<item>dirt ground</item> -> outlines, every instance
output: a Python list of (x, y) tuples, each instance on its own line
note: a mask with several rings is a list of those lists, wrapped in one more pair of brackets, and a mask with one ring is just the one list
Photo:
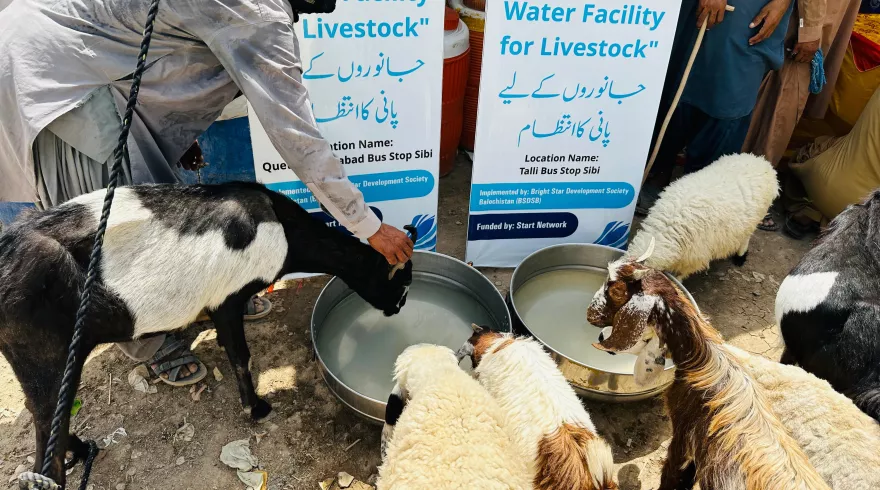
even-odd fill
[[(194, 325), (181, 335), (196, 344), (194, 350), (211, 371), (216, 366), (226, 377), (220, 382), (209, 374), (197, 402), (188, 388), (173, 388), (159, 383), (156, 395), (133, 391), (126, 379), (134, 364), (110, 345), (93, 354), (86, 366), (79, 393), (84, 405), (71, 424), (79, 435), (99, 441), (123, 427), (127, 433), (101, 453), (92, 473), (92, 490), (243, 489), (234, 472), (219, 461), (221, 447), (231, 441), (250, 437), (251, 448), (269, 477), (268, 489), (316, 490), (319, 482), (343, 470), (366, 482), (374, 477), (379, 460), (380, 427), (361, 421), (339, 404), (323, 383), (311, 350), (309, 322), (312, 305), (327, 279), (319, 278), (268, 295), (276, 308), (266, 320), (252, 323), (246, 327), (258, 393), (274, 404), (271, 419), (257, 425), (241, 412), (235, 380), (209, 323)], [(727, 340), (749, 351), (778, 360), (781, 342), (773, 321), (774, 296), (780, 282), (807, 249), (808, 241), (793, 241), (779, 233), (755, 232), (747, 265), (740, 270), (725, 262), (714, 263), (709, 272), (689, 279), (685, 285)], [(612, 443), (623, 490), (655, 489), (671, 431), (659, 398), (630, 404), (585, 402), (599, 431)], [(22, 464), (29, 467), (34, 445), (31, 415), (24, 408), (23, 397), (8, 364), (0, 356), (0, 489)], [(460, 258), (464, 257), (470, 164), (460, 158), (454, 173), (440, 181), (439, 251)], [(505, 293), (511, 270), (487, 269), (483, 272)], [(187, 422), (195, 428), (191, 442), (175, 438), (175, 433)], [(80, 467), (69, 477), (71, 482), (79, 482)]]

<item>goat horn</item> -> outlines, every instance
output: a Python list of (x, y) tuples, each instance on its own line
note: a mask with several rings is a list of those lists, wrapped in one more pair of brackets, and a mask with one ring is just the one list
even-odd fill
[(635, 262), (641, 263), (645, 262), (653, 253), (655, 248), (656, 240), (652, 235), (649, 245), (647, 249)]

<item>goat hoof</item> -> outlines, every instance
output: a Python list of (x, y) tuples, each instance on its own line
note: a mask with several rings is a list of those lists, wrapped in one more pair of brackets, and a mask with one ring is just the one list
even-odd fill
[(732, 257), (732, 261), (735, 266), (740, 267), (744, 266), (748, 255), (748, 251), (742, 255), (736, 255)]
[(249, 410), (250, 415), (253, 420), (258, 421), (268, 416), (272, 412), (272, 407), (269, 403), (262, 399), (258, 399), (257, 403)]

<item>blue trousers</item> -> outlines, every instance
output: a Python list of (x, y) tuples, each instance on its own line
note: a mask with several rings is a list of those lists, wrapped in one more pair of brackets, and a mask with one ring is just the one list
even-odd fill
[(670, 122), (654, 167), (659, 172), (671, 170), (677, 155), (685, 148), (686, 163), (685, 173), (695, 172), (707, 166), (723, 156), (740, 152), (747, 134), (751, 119), (751, 114), (737, 119), (717, 119), (682, 101), (677, 108)]

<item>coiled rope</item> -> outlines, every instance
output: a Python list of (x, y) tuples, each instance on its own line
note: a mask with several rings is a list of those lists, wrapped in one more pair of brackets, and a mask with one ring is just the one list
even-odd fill
[[(127, 153), (127, 143), (142, 77), (145, 70), (148, 51), (153, 31), (153, 26), (158, 10), (159, 0), (151, 0), (136, 67), (132, 77), (130, 92), (122, 123), (122, 127), (115, 151), (99, 225), (97, 230), (77, 313), (73, 333), (68, 350), (68, 355), (42, 466), (41, 474), (23, 473), (19, 478), (19, 488), (23, 490), (57, 490), (62, 488), (46, 475), (50, 472), (61, 430), (65, 421), (69, 420), (72, 401), (77, 388), (74, 378), (77, 371), (78, 357), (89, 307), (91, 303), (91, 295), (96, 279), (106, 229), (123, 159)], [(85, 490), (90, 475), (91, 467), (98, 450), (94, 441), (86, 441), (89, 448), (89, 455), (85, 461), (80, 490)]]

